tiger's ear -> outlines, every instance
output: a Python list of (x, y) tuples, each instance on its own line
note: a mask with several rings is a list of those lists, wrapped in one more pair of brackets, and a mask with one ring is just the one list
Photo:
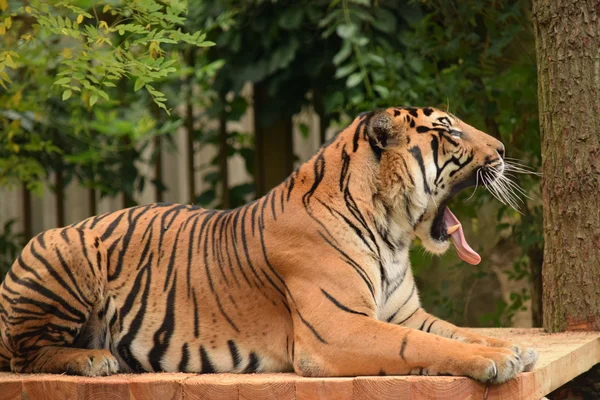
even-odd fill
[(371, 145), (381, 149), (385, 149), (398, 143), (401, 131), (401, 129), (394, 117), (385, 110), (375, 110), (372, 115), (367, 126), (367, 132)]

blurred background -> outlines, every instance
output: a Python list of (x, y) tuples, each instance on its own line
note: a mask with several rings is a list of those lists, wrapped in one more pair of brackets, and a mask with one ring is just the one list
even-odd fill
[[(268, 192), (360, 112), (388, 106), (437, 106), (505, 142), (508, 156), (539, 171), (540, 161), (535, 50), (529, 1), (485, 0), (289, 0), (104, 1), (72, 0), (64, 2), (0, 0), (0, 279), (5, 274), (25, 242), (39, 231), (76, 222), (89, 216), (148, 202), (181, 202), (216, 208), (234, 208)], [(484, 190), (464, 192), (450, 204), (465, 226), (470, 244), (482, 254), (483, 262), (476, 267), (460, 262), (452, 251), (440, 258), (429, 255), (416, 245), (410, 254), (425, 308), (440, 317), (465, 326), (540, 326), (541, 316), (542, 215), (539, 178), (524, 176), (514, 178), (525, 191), (519, 212), (502, 205)]]

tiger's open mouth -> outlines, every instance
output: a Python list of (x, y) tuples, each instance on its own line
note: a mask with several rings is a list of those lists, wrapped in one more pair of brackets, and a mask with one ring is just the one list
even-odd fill
[[(440, 207), (432, 225), (432, 236), (440, 238), (439, 240), (446, 240), (451, 239), (458, 256), (464, 261), (470, 264), (475, 265), (479, 264), (481, 260), (481, 256), (475, 251), (471, 247), (466, 240), (461, 222), (458, 219), (446, 205)], [(436, 236), (434, 236), (434, 231), (436, 231)]]
[[(466, 240), (461, 222), (447, 206), (448, 201), (455, 195), (463, 189), (477, 185), (477, 170), (473, 176), (454, 186), (451, 191), (450, 195), (440, 205), (431, 226), (431, 237), (439, 241), (451, 240), (459, 257), (464, 261), (475, 266), (481, 262), (481, 256), (470, 246)], [(485, 185), (485, 183), (480, 184)]]

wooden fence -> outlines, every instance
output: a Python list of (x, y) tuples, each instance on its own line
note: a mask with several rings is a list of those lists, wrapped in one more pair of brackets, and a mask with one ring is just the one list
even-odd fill
[[(0, 187), (0, 230), (8, 220), (16, 219), (13, 232), (23, 232), (29, 237), (44, 230), (59, 226), (59, 220), (63, 220), (65, 225), (79, 221), (93, 215), (93, 210), (98, 214), (123, 208), (122, 196), (100, 198), (99, 194), (93, 192), (74, 182), (65, 187), (63, 193), (58, 196), (47, 184), (41, 197), (32, 194), (20, 187), (12, 188)], [(161, 154), (158, 158), (159, 167), (148, 165), (140, 165), (140, 173), (147, 177), (155, 178), (157, 171), (162, 175), (162, 180), (168, 189), (158, 196), (153, 185), (146, 185), (143, 191), (136, 194), (133, 199), (140, 205), (158, 201), (188, 203), (192, 197), (189, 189), (193, 186), (196, 196), (207, 189), (207, 183), (202, 179), (206, 171), (198, 171), (197, 167), (206, 163), (216, 155), (218, 148), (212, 145), (206, 145), (192, 154), (189, 150), (188, 140), (184, 126), (174, 134), (175, 150), (169, 151), (162, 146)], [(302, 163), (316, 152), (320, 144), (318, 115), (310, 108), (294, 117), (293, 145), (294, 153)], [(237, 155), (228, 159), (228, 175), (230, 187), (252, 181), (253, 177), (248, 174), (245, 168), (243, 159)], [(237, 122), (227, 122), (227, 131), (254, 132), (253, 110), (250, 104), (245, 115)], [(298, 127), (301, 122), (309, 127), (309, 134), (307, 138), (302, 135)], [(189, 156), (193, 157), (196, 169), (191, 180), (189, 165)], [(48, 183), (56, 183), (57, 177), (54, 173), (48, 176)], [(152, 145), (145, 150), (148, 156), (154, 150)], [(62, 198), (62, 202), (57, 201), (57, 197)]]

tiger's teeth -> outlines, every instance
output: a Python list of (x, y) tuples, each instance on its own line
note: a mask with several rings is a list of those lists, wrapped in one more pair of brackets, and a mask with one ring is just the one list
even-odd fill
[(460, 228), (460, 224), (456, 224), (456, 225), (451, 226), (447, 228), (447, 233), (448, 235), (452, 235), (455, 232)]

